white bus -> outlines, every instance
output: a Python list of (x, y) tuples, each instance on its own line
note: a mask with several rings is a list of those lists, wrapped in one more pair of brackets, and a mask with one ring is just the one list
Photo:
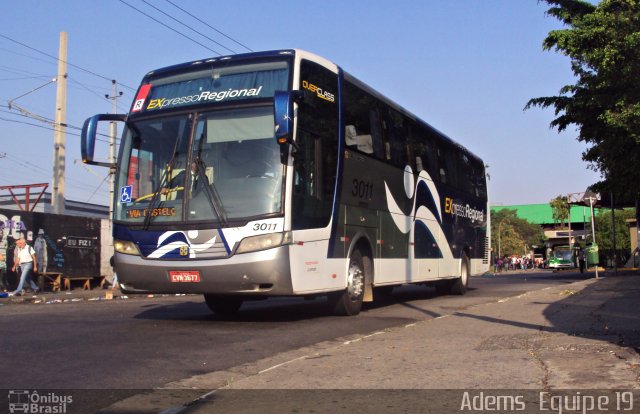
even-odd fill
[(122, 290), (127, 293), (202, 293), (212, 311), (225, 315), (235, 313), (244, 301), (273, 296), (307, 296), (328, 295), (338, 314), (358, 315), (363, 301), (373, 301), (375, 288), (389, 291), (393, 286), (410, 283), (433, 283), (440, 289), (459, 294), (466, 292), (469, 276), (489, 270), (489, 216), (486, 175), (482, 160), (326, 59), (301, 50), (282, 50), (229, 56), (186, 63), (153, 71), (145, 75), (128, 115), (96, 115), (85, 122), (82, 135), (82, 154), (84, 163), (106, 165), (93, 159), (99, 121), (123, 121), (125, 125), (117, 163), (114, 226), (115, 268)]

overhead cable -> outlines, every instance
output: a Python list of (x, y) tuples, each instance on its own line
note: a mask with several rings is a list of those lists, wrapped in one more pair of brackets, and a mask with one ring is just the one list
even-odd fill
[[(2, 34), (0, 34), (0, 37), (20, 45), (29, 49), (37, 52), (48, 57), (56, 60), (57, 61), (62, 61), (62, 60), (57, 57), (37, 49), (33, 47)], [(107, 80), (111, 82), (113, 78), (109, 78), (79, 66), (71, 63), (67, 61), (63, 61), (65, 63), (70, 66), (87, 73), (100, 78)], [(134, 88), (121, 83), (119, 84), (129, 89), (134, 90)]]
[(213, 39), (193, 28), (181, 21), (172, 16), (145, 0), (142, 0), (145, 4), (166, 16), (185, 27), (194, 32), (216, 44), (229, 51), (232, 53), (237, 53), (237, 52), (227, 47)]
[[(16, 120), (8, 119), (9, 118), (0, 117), (0, 120), (3, 121), (21, 124), (37, 127), (58, 132), (63, 132), (69, 135), (80, 137), (80, 134), (74, 133), (64, 130), (57, 129), (54, 127), (49, 127), (33, 123)], [(96, 138), (96, 141), (100, 141), (105, 143), (109, 143), (111, 142), (103, 139)], [(72, 129), (77, 129), (81, 130), (81, 128), (77, 127), (65, 126)], [(108, 135), (102, 134), (97, 134), (103, 136), (110, 137)], [(1, 112), (6, 112), (5, 110)]]
[(166, 1), (186, 14), (190, 16), (223, 36), (237, 44), (243, 47), (252, 52), (253, 52), (253, 50), (247, 46), (246, 46), (238, 41), (227, 35), (196, 16), (190, 13), (184, 9), (174, 3), (170, 0), (166, 0)]
[(218, 55), (223, 55), (219, 52), (214, 50), (192, 38), (177, 30), (169, 26), (161, 21), (139, 9), (130, 4), (123, 0), (118, 0), (122, 3), (151, 19), (165, 27), (170, 30), (184, 37), (201, 46)]

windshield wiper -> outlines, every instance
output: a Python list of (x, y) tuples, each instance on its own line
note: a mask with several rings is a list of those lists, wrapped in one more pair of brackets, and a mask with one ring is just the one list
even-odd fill
[[(177, 159), (178, 153), (174, 147), (174, 152), (172, 157), (168, 163), (163, 175), (158, 185), (153, 192), (153, 196), (148, 206), (143, 225), (143, 230), (147, 230), (149, 227), (152, 220), (152, 214), (153, 210), (158, 202), (163, 188), (167, 186), (169, 179), (169, 177), (172, 172), (175, 165)], [(177, 147), (177, 141), (176, 144)]]
[(199, 180), (204, 184), (205, 192), (210, 203), (216, 214), (220, 220), (222, 226), (227, 226), (228, 221), (224, 207), (220, 196), (213, 181), (209, 186), (208, 183), (208, 179), (205, 173), (206, 166), (198, 154), (194, 159)]

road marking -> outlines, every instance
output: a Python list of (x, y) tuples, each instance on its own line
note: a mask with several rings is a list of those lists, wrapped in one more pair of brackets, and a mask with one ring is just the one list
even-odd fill
[(258, 372), (258, 374), (262, 374), (272, 370), (288, 364), (299, 360), (305, 359), (311, 355), (305, 355), (300, 357), (292, 359), (265, 369)]

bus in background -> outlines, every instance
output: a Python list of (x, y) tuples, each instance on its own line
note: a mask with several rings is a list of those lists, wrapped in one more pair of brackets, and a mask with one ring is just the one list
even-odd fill
[(149, 72), (143, 79), (128, 115), (101, 114), (87, 119), (82, 132), (82, 158), (85, 163), (111, 166), (93, 158), (99, 121), (121, 121), (125, 123), (116, 169), (116, 196), (113, 220), (115, 270), (124, 293), (201, 293), (212, 311), (226, 316), (237, 311), (244, 301), (274, 296), (328, 296), (337, 314), (358, 315), (363, 302), (374, 299), (374, 288), (389, 291), (394, 286), (410, 283), (433, 283), (440, 291), (465, 294), (470, 276), (489, 270), (489, 214), (485, 168), (481, 159), (328, 60), (301, 50), (283, 50), (221, 57), (187, 63)]
[(563, 246), (555, 246), (548, 260), (548, 268), (554, 269), (575, 268), (575, 263), (574, 254), (571, 249), (567, 244)]

